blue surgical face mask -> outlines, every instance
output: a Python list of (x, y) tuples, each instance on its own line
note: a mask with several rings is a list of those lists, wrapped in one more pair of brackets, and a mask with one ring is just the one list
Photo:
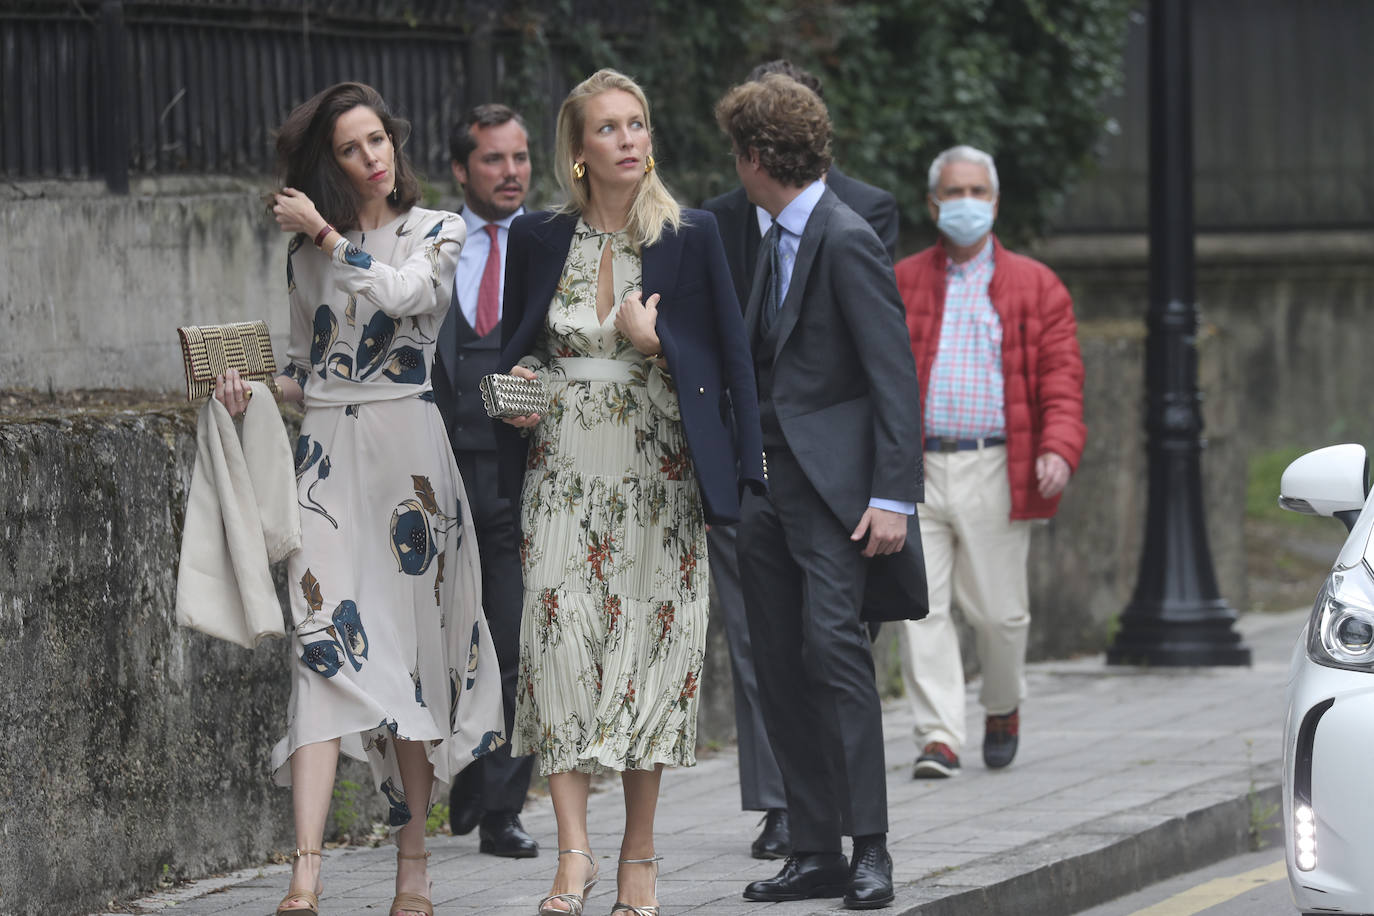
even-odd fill
[(939, 213), (937, 223), (938, 229), (956, 245), (962, 247), (971, 245), (990, 231), (994, 220), (994, 202), (971, 197), (961, 197), (937, 202)]

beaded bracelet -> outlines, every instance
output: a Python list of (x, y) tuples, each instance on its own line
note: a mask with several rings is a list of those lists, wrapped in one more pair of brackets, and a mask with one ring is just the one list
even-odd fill
[(322, 243), (329, 233), (336, 231), (332, 225), (326, 223), (314, 239), (314, 246), (319, 248)]

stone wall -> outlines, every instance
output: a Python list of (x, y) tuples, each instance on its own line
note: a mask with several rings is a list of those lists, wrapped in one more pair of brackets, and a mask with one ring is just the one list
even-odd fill
[[(1374, 434), (1374, 412), (1369, 409), (1366, 373), (1372, 371), (1364, 322), (1374, 314), (1374, 230), (1203, 235), (1198, 238), (1196, 294), (1203, 325), (1221, 336), (1233, 360), (1231, 376), (1217, 380), (1232, 385), (1228, 392), (1204, 384), (1206, 397), (1234, 396), (1235, 428), (1246, 450), (1296, 444), (1317, 447), (1339, 441), (1369, 441)], [(1072, 292), (1079, 315), (1092, 320), (1110, 318), (1139, 320), (1148, 305), (1147, 240), (1140, 235), (1058, 236), (1039, 245), (1034, 252), (1058, 271)]]
[(145, 179), (129, 197), (110, 196), (97, 182), (24, 183), (0, 188), (0, 334), (7, 343), (0, 350), (0, 388), (57, 389), (115, 387), (171, 391), (183, 384), (177, 326), (259, 319), (268, 320), (279, 364), (284, 358), (288, 332), (285, 290), (285, 239), (265, 209), (258, 185), (227, 179)]
[[(288, 686), (285, 643), (272, 640), (250, 652), (174, 625), (175, 573), (194, 446), (194, 415), (185, 411), (136, 411), (0, 418), (0, 724), (0, 833), (7, 854), (0, 856), (0, 912), (17, 915), (90, 912), (112, 898), (147, 889), (164, 876), (203, 875), (260, 861), (293, 845), (289, 793), (270, 784), (268, 752), (284, 731)], [(348, 765), (340, 775), (368, 785), (364, 771)], [(379, 815), (383, 807), (365, 794), (361, 801)]]

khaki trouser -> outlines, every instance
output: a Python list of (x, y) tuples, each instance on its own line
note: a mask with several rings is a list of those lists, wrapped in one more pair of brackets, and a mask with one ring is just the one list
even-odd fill
[(934, 741), (946, 743), (958, 754), (965, 742), (965, 687), (958, 635), (950, 614), (951, 596), (976, 634), (976, 648), (983, 675), (979, 699), (988, 714), (1003, 715), (1017, 709), (1026, 693), (1024, 668), (1029, 622), (1027, 573), (1030, 521), (1010, 521), (1011, 502), (1004, 445), (975, 450), (925, 454), (925, 502), (917, 509), (928, 580), (930, 611), (926, 620), (904, 622), (901, 633), (903, 677), (915, 717), (915, 736), (917, 748)]

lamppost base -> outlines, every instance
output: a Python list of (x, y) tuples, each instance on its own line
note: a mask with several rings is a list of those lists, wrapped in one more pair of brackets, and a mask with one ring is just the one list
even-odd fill
[(1186, 610), (1193, 619), (1176, 616), (1179, 609), (1131, 608), (1123, 615), (1121, 628), (1107, 652), (1107, 664), (1112, 665), (1137, 665), (1161, 667), (1206, 666), (1250, 666), (1251, 650), (1242, 643), (1240, 635), (1231, 630), (1236, 613), (1220, 600)]

